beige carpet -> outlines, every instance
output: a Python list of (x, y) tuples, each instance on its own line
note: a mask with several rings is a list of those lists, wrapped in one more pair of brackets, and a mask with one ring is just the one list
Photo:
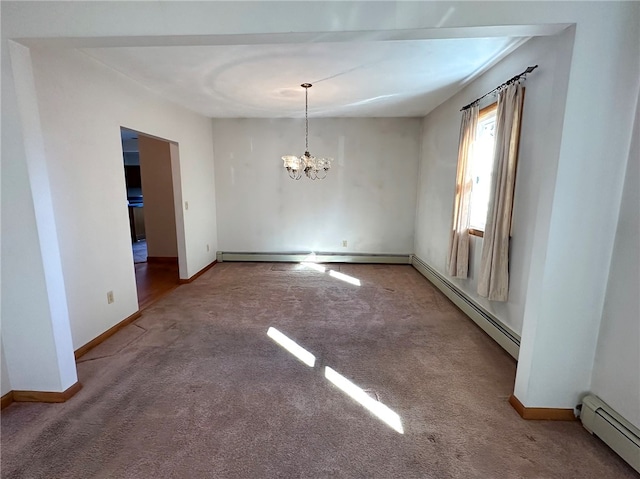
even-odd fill
[[(522, 420), (506, 401), (513, 388), (515, 362), (410, 266), (340, 265), (340, 278), (295, 264), (220, 263), (193, 283), (181, 286), (145, 312), (141, 318), (82, 358), (77, 370), (84, 387), (70, 402), (55, 405), (15, 403), (2, 412), (2, 477), (9, 478), (622, 478), (637, 477), (632, 469), (577, 422), (535, 422)], [(401, 422), (402, 435), (325, 378), (326, 366), (359, 387), (367, 400)], [(313, 368), (303, 363), (266, 334), (273, 327), (315, 356)], [(361, 286), (348, 283), (349, 277), (359, 279)]]

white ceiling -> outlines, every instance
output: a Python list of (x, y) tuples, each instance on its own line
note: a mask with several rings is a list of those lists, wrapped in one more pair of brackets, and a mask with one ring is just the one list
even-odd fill
[(421, 39), (416, 40), (234, 45), (172, 46), (82, 48), (84, 52), (135, 80), (160, 95), (189, 109), (209, 117), (223, 118), (254, 117), (263, 118), (304, 117), (304, 90), (299, 84), (308, 82), (314, 85), (309, 91), (309, 115), (316, 117), (406, 117), (423, 116), (458, 91), (473, 77), (477, 76), (526, 40), (521, 37), (495, 37), (487, 38)]

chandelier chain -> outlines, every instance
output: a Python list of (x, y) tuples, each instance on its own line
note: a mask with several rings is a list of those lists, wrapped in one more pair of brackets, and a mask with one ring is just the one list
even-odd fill
[(305, 87), (305, 151), (309, 151), (308, 144), (308, 87)]

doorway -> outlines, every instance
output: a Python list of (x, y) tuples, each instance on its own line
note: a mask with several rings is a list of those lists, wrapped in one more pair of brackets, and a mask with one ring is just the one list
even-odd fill
[(138, 297), (139, 309), (144, 309), (174, 289), (179, 285), (178, 245), (173, 173), (174, 169), (176, 145), (166, 140), (150, 136), (138, 131), (122, 127), (121, 134), (123, 155), (133, 259)]

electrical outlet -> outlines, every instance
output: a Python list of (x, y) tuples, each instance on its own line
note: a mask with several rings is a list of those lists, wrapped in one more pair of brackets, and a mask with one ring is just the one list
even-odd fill
[(347, 240), (343, 240), (342, 242), (342, 246), (345, 247), (347, 247)]
[(209, 252), (210, 250), (210, 246), (208, 243), (206, 246), (206, 251)]
[(108, 304), (110, 304), (114, 302), (114, 296), (113, 291), (108, 291), (107, 294), (107, 300)]

